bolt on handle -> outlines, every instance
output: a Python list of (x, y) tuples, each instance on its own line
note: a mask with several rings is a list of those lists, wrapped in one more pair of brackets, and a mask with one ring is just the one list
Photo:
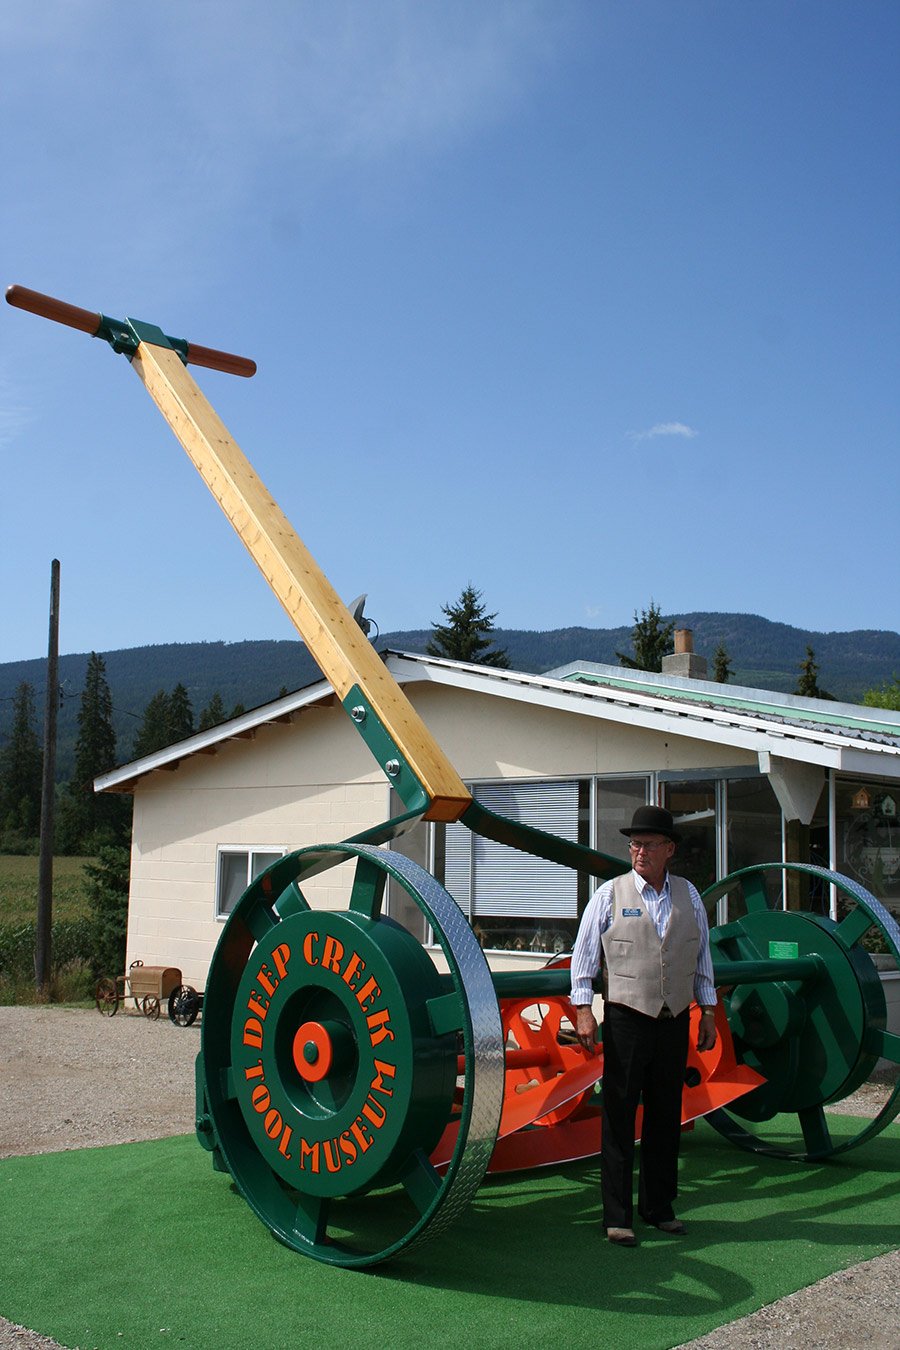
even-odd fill
[[(101, 313), (89, 311), (34, 290), (18, 285), (10, 285), (6, 291), (6, 300), (11, 305), (95, 336), (104, 337), (118, 350), (127, 350), (129, 344), (136, 348), (137, 340), (127, 333), (128, 324), (109, 319)], [(177, 339), (168, 339), (187, 363), (250, 378), (256, 371), (256, 364), (252, 359)]]

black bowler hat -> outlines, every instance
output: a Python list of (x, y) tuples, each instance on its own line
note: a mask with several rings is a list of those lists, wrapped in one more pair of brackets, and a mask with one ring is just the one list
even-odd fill
[(633, 816), (631, 826), (620, 830), (623, 835), (630, 836), (637, 833), (647, 833), (660, 834), (677, 843), (679, 838), (674, 826), (673, 816), (668, 810), (654, 805), (644, 805), (637, 808)]

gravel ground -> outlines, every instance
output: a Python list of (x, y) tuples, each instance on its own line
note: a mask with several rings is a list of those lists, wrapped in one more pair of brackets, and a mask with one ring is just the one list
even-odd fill
[[(158, 1022), (121, 1012), (110, 1020), (94, 1012), (51, 1007), (17, 1008), (0, 1007), (0, 1081), (4, 1085), (0, 1118), (0, 1158), (143, 1140), (191, 1132), (194, 1124), (194, 1061), (199, 1045), (199, 1027), (175, 1028), (163, 1014)], [(896, 1350), (900, 1343), (900, 1250), (841, 1272), (692, 1342), (679, 1350)], [(0, 1318), (0, 1350), (61, 1350), (57, 1343)], [(886, 1083), (870, 1083), (839, 1106), (842, 1111), (860, 1115), (873, 1115), (890, 1091)]]

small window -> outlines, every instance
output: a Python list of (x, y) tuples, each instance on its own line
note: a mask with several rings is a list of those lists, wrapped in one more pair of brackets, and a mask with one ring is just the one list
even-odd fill
[(225, 918), (230, 915), (249, 884), (273, 863), (285, 855), (286, 850), (221, 848), (218, 855), (216, 895), (216, 918)]

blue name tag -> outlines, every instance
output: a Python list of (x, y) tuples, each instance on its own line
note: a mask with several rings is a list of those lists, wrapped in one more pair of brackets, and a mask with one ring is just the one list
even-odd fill
[(623, 908), (621, 912), (623, 917), (641, 917), (642, 913), (641, 909), (637, 908)]

